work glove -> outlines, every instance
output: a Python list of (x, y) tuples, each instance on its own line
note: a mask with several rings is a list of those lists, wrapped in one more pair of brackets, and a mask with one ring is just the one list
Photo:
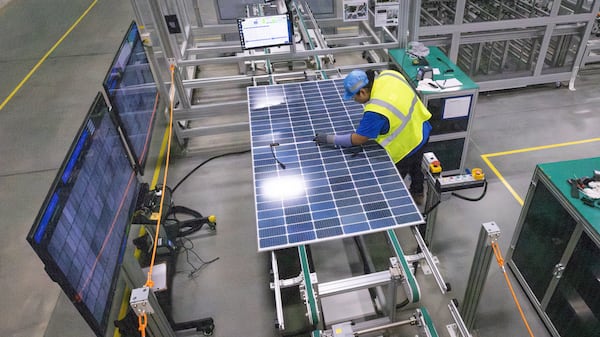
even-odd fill
[(334, 145), (334, 136), (333, 134), (321, 133), (317, 133), (313, 139), (314, 142), (318, 145), (326, 144), (327, 145)]

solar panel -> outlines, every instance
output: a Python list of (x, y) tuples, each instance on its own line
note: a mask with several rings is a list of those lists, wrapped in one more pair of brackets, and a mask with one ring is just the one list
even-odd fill
[(131, 217), (140, 186), (135, 173), (130, 166), (117, 130), (110, 117), (102, 94), (98, 93), (53, 183), (29, 233), (27, 239), (45, 265), (45, 269), (52, 279), (59, 284), (93, 330), (97, 336), (105, 336), (114, 293), (124, 252)]
[(313, 139), (316, 132), (339, 133), (353, 132), (361, 119), (363, 108), (361, 104), (343, 100), (343, 80), (325, 80), (299, 83), (253, 87), (248, 87), (248, 98), (257, 222), (258, 251), (266, 251), (352, 236), (423, 223), (423, 218), (386, 151), (374, 142), (359, 147), (341, 148), (314, 145)]

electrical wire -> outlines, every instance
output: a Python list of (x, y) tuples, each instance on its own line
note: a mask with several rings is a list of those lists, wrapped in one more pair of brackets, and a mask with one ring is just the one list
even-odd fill
[[(211, 230), (214, 230), (216, 225), (212, 220), (211, 222), (211, 216), (207, 217), (202, 216), (200, 212), (196, 211), (184, 206), (173, 206), (170, 211), (167, 215), (167, 220), (170, 220), (172, 225), (176, 226), (178, 230), (177, 237), (182, 237), (187, 236), (200, 230), (205, 224), (208, 225)], [(181, 221), (177, 216), (177, 214), (187, 215), (187, 219)]]
[(481, 200), (485, 195), (486, 195), (488, 183), (487, 185), (487, 180), (484, 180), (484, 188), (482, 193), (479, 197), (475, 198), (471, 198), (452, 192), (451, 195), (455, 196), (461, 199), (468, 201), (473, 201), (473, 202)]
[[(178, 241), (178, 246), (182, 249), (181, 253), (182, 252), (186, 254), (186, 262), (192, 267), (192, 271), (188, 272), (188, 278), (192, 279), (196, 277), (198, 272), (208, 265), (220, 259), (220, 257), (216, 257), (210, 260), (206, 261), (199, 256), (194, 250), (194, 244), (190, 239), (185, 237), (181, 237)], [(200, 266), (197, 266), (190, 261), (190, 253), (192, 254), (201, 262)], [(186, 246), (186, 241), (190, 246)]]
[(441, 202), (441, 198), (438, 198), (438, 199), (429, 209), (425, 210), (422, 214), (426, 216), (426, 215), (430, 214), (433, 210), (439, 206)]
[(204, 161), (197, 166), (193, 169), (185, 176), (172, 188), (171, 192), (174, 193), (181, 184), (188, 178), (197, 170), (204, 165), (213, 160), (219, 158), (227, 156), (234, 155), (244, 154), (250, 152), (250, 149), (242, 151), (227, 153), (215, 156), (208, 159)]
[(273, 148), (280, 145), (278, 144), (280, 143), (271, 143), (270, 146), (270, 150), (272, 155), (274, 159), (279, 165), (282, 169), (286, 169), (285, 163), (284, 165), (277, 157), (275, 153)]

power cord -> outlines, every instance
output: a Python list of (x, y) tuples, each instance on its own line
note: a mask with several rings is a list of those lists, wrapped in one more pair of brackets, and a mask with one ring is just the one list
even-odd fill
[(481, 200), (485, 195), (486, 195), (488, 183), (487, 185), (487, 180), (484, 180), (484, 186), (482, 194), (478, 197), (476, 198), (472, 198), (461, 195), (454, 192), (451, 193), (451, 195), (455, 196), (461, 199), (468, 201), (473, 201), (473, 202)]
[(438, 199), (429, 209), (425, 210), (422, 214), (425, 216), (429, 215), (435, 208), (437, 208), (441, 202), (441, 198), (438, 198)]
[(227, 153), (215, 156), (208, 159), (204, 161), (197, 166), (193, 169), (185, 176), (172, 188), (171, 192), (174, 193), (179, 186), (197, 170), (204, 165), (209, 162), (215, 159), (231, 155), (237, 155), (246, 153), (250, 152), (250, 149), (242, 151)]
[[(167, 220), (171, 220), (176, 227), (177, 231), (176, 236), (181, 237), (187, 236), (196, 232), (203, 228), (204, 225), (208, 225), (209, 229), (213, 231), (216, 229), (216, 217), (212, 215), (205, 217), (199, 212), (184, 206), (173, 206), (167, 215)], [(178, 213), (187, 217), (185, 220), (177, 218)]]

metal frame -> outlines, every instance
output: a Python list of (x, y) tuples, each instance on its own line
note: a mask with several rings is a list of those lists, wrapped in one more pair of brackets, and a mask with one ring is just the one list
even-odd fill
[(574, 67), (571, 76), (569, 83), (569, 89), (573, 91), (575, 90), (575, 82), (579, 71), (584, 69), (589, 64), (596, 63), (600, 62), (600, 39), (592, 39), (594, 40), (589, 40), (586, 44), (582, 59), (579, 64)]
[[(376, 289), (379, 297), (379, 303), (382, 307), (386, 317), (368, 320), (362, 328), (379, 328), (397, 320), (397, 288), (402, 285), (409, 303), (418, 303), (421, 298), (421, 292), (411, 266), (412, 262), (424, 259), (428, 265), (442, 293), (449, 291), (449, 286), (443, 279), (429, 251), (419, 233), (417, 228), (413, 226), (411, 229), (417, 243), (421, 249), (421, 253), (411, 256), (406, 256), (402, 250), (395, 232), (391, 229), (386, 232), (393, 254), (391, 258), (388, 270), (369, 273), (327, 282), (319, 282), (316, 272), (310, 270), (307, 246), (298, 246), (298, 255), (300, 270), (298, 275), (290, 279), (280, 279), (276, 252), (271, 252), (271, 259), (273, 279), (269, 287), (275, 292), (277, 323), (279, 330), (284, 331), (286, 326), (284, 319), (284, 310), (281, 289), (291, 287), (298, 287), (307, 312), (308, 322), (315, 327), (325, 325), (318, 319), (322, 316), (321, 299), (331, 296), (367, 289)], [(381, 292), (379, 288), (384, 285), (388, 285), (388, 293)], [(373, 261), (365, 261), (371, 265)]]
[(460, 310), (462, 316), (466, 327), (472, 329), (475, 323), (475, 316), (477, 309), (486, 281), (492, 259), (494, 255), (491, 245), (492, 241), (497, 241), (500, 235), (500, 231), (495, 222), (483, 223), (480, 231), (468, 280), (464, 298)]
[(585, 220), (565, 201), (556, 187), (547, 177), (540, 173), (540, 169), (536, 167), (531, 183), (529, 187), (526, 199), (521, 213), (505, 259), (515, 277), (520, 284), (548, 329), (553, 336), (560, 337), (560, 335), (545, 311), (551, 298), (555, 291), (560, 280), (560, 276), (554, 276), (550, 281), (541, 300), (538, 300), (518, 267), (512, 259), (517, 242), (524, 225), (527, 214), (526, 210), (530, 209), (535, 190), (538, 184), (543, 184), (548, 190), (575, 221), (575, 227), (557, 265), (562, 265), (563, 269), (567, 265), (582, 235), (586, 235), (600, 247), (600, 238), (598, 233), (593, 231), (584, 224)]
[[(178, 104), (174, 112), (174, 130), (179, 144), (184, 146), (188, 140), (197, 137), (248, 131), (247, 122), (231, 122), (205, 123), (219, 111), (234, 111), (240, 118), (240, 113), (245, 111), (246, 100), (245, 91), (238, 93), (240, 97), (205, 103), (203, 97), (193, 97), (198, 90), (217, 90), (224, 85), (241, 88), (252, 84), (257, 76), (271, 76), (298, 71), (285, 69), (279, 73), (274, 73), (270, 63), (277, 62), (292, 64), (296, 61), (302, 61), (316, 71), (335, 70), (341, 75), (340, 70), (332, 65), (336, 55), (363, 53), (369, 54), (376, 50), (380, 62), (387, 62), (387, 49), (399, 47), (398, 38), (389, 29), (372, 27), (369, 22), (343, 22), (339, 13), (335, 18), (316, 19), (305, 0), (293, 0), (291, 8), (297, 24), (296, 31), (303, 36), (303, 41), (307, 41), (305, 48), (274, 53), (243, 52), (238, 41), (232, 41), (232, 36), (237, 36), (237, 24), (205, 24), (210, 21), (203, 18), (197, 1), (171, 0), (166, 1), (150, 0), (131, 0), (141, 33), (145, 38), (149, 58), (156, 69), (155, 75), (162, 95), (168, 98), (167, 85), (170, 81), (168, 70), (170, 61), (176, 65), (175, 80), (176, 95)], [(242, 74), (232, 76), (206, 77), (200, 73), (200, 79), (197, 71), (214, 66), (238, 66)], [(170, 34), (163, 19), (166, 14), (176, 15), (181, 28), (181, 33)], [(263, 74), (253, 70), (257, 61), (268, 64)], [(212, 4), (202, 4), (205, 8), (216, 5)], [(251, 65), (250, 69), (245, 69), (246, 64)], [(335, 12), (340, 13), (336, 5)], [(404, 15), (409, 19), (409, 12)]]
[(450, 326), (446, 326), (450, 329), (451, 327), (456, 329), (460, 334), (463, 337), (472, 337), (472, 336), (469, 332), (462, 318), (456, 305), (455, 300), (453, 300), (448, 304), (448, 308), (455, 323)]
[[(517, 0), (518, 12), (500, 2), (495, 8), (494, 2), (470, 0), (446, 1), (433, 0), (399, 1), (401, 16), (397, 27), (374, 27), (373, 21), (346, 22), (342, 20), (341, 1), (335, 1), (333, 17), (316, 19), (305, 0), (292, 0), (292, 11), (297, 18), (298, 30), (310, 43), (302, 50), (274, 53), (242, 53), (239, 42), (231, 37), (237, 35), (236, 23), (212, 24), (210, 16), (219, 16), (215, 1), (200, 4), (197, 0), (131, 0), (141, 33), (146, 37), (148, 54), (162, 95), (167, 98), (168, 70), (170, 61), (177, 65), (175, 84), (178, 103), (174, 113), (176, 138), (183, 147), (190, 139), (203, 136), (247, 131), (247, 122), (220, 122), (216, 124), (205, 121), (215, 116), (215, 111), (236, 111), (238, 115), (245, 110), (245, 92), (239, 93), (240, 97), (205, 103), (203, 97), (193, 95), (200, 90), (217, 90), (226, 83), (241, 87), (251, 85), (253, 77), (261, 75), (252, 66), (258, 62), (272, 63), (305, 64), (317, 71), (335, 69), (333, 62), (338, 55), (362, 53), (370, 62), (387, 63), (387, 49), (403, 47), (408, 41), (416, 40), (445, 49), (451, 61), (460, 65), (466, 73), (480, 85), (480, 91), (505, 89), (545, 83), (573, 82), (579, 68), (589, 60), (588, 38), (595, 23), (595, 15), (600, 7), (600, 0), (578, 1), (556, 0), (550, 9), (527, 6), (527, 1)], [(205, 67), (241, 65), (242, 74), (230, 76), (198, 78), (198, 70)], [(168, 14), (175, 14), (181, 26), (181, 33), (170, 35), (163, 17)], [(442, 20), (428, 12), (433, 8), (448, 15), (452, 20)], [(268, 66), (267, 76), (288, 72), (284, 68), (275, 72)], [(515, 59), (520, 64), (513, 71), (507, 68)], [(216, 13), (204, 13), (200, 8), (214, 10)], [(367, 62), (353, 67), (369, 67)], [(250, 69), (244, 69), (246, 64), (251, 65)]]
[[(447, 4), (440, 6), (439, 1), (423, 1), (421, 15), (422, 21), (419, 33), (419, 40), (429, 45), (444, 47), (451, 60), (461, 66), (480, 86), (480, 91), (486, 91), (513, 88), (535, 84), (549, 83), (569, 80), (574, 66), (579, 64), (584, 55), (585, 46), (593, 26), (596, 14), (600, 5), (600, 1), (594, 1), (588, 12), (580, 13), (584, 7), (583, 3), (572, 4), (566, 1), (554, 1), (550, 11), (545, 11), (538, 8), (530, 8), (531, 15), (522, 7), (518, 14), (514, 11), (508, 15), (504, 13), (489, 13), (486, 17), (483, 6), (478, 5), (476, 1), (458, 0), (453, 8)], [(527, 73), (503, 71), (509, 56), (509, 47), (519, 48), (520, 40), (526, 37), (533, 38), (530, 51), (525, 51), (529, 68)], [(494, 45), (491, 41), (503, 41), (505, 50), (499, 55), (499, 74), (482, 75), (477, 72), (482, 67), (485, 60), (484, 50), (493, 52)], [(441, 22), (428, 12), (428, 8), (443, 8), (446, 14), (454, 14), (454, 19), (452, 23)], [(579, 38), (576, 50), (572, 50), (567, 40), (573, 37)], [(561, 64), (567, 55), (573, 58), (572, 65), (566, 67)], [(499, 1), (485, 2), (490, 9), (497, 3), (499, 7), (505, 6)], [(468, 56), (466, 48), (471, 43), (477, 48)], [(553, 43), (554, 38), (558, 38), (558, 43)], [(466, 22), (480, 20), (484, 22)], [(516, 27), (510, 29), (505, 27)]]
[[(291, 279), (280, 279), (278, 271), (276, 252), (271, 252), (274, 279), (270, 286), (275, 293), (276, 310), (279, 330), (285, 330), (285, 326), (281, 293), (282, 288), (298, 286), (303, 301), (306, 306), (308, 321), (311, 325), (316, 327), (321, 323), (319, 319), (321, 316), (320, 299), (340, 294), (352, 292), (364, 289), (376, 288), (385, 285), (389, 285), (389, 301), (387, 305), (388, 317), (385, 322), (395, 321), (396, 304), (396, 290), (399, 285), (407, 283), (406, 274), (411, 272), (403, 269), (409, 264), (402, 264), (396, 257), (390, 258), (390, 268), (386, 271), (376, 272), (323, 283), (318, 282), (317, 274), (310, 270), (308, 253), (305, 246), (298, 246), (298, 254), (301, 270), (299, 275)], [(418, 302), (420, 295), (413, 296), (411, 302)], [(414, 286), (418, 290), (418, 285), (413, 277)]]

